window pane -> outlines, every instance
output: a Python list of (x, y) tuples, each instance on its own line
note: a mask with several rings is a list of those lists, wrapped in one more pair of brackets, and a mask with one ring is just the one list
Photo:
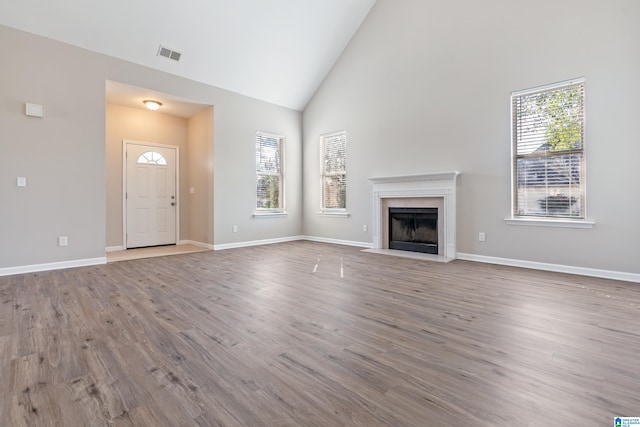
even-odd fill
[(517, 148), (517, 155), (528, 154), (533, 152), (574, 150), (582, 148), (584, 131), (583, 126), (583, 84), (571, 86), (524, 95), (514, 98), (514, 105)]
[(281, 208), (280, 197), (280, 177), (275, 175), (257, 175), (257, 208), (266, 209), (274, 209)]
[(280, 139), (278, 138), (261, 135), (256, 140), (256, 167), (258, 173), (270, 173), (279, 174), (281, 169), (281, 158)]
[(324, 174), (339, 173), (344, 173), (346, 170), (345, 160), (346, 156), (345, 154), (346, 148), (346, 134), (343, 133), (326, 137), (325, 136), (324, 143)]
[(163, 165), (167, 165), (166, 159), (159, 153), (153, 151), (149, 151), (140, 155), (136, 162), (139, 164), (150, 164)]
[(581, 171), (584, 159), (582, 154), (569, 154), (540, 158), (522, 158), (517, 160), (517, 215), (525, 215), (549, 217), (567, 217), (582, 218), (582, 206), (583, 202), (581, 180)]
[(331, 209), (342, 209), (346, 208), (346, 175), (336, 175), (334, 176), (325, 176), (323, 179), (323, 202), (324, 208)]

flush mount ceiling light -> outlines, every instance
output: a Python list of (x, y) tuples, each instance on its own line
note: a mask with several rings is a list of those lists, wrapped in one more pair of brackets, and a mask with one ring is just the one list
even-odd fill
[(154, 111), (158, 109), (162, 104), (161, 102), (153, 100), (144, 100), (143, 102), (148, 109)]

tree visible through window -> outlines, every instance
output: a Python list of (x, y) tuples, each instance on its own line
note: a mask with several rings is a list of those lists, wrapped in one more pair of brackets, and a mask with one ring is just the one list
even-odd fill
[(584, 80), (582, 79), (512, 94), (513, 146), (513, 216), (566, 218), (585, 219), (585, 162), (584, 147), (585, 143)]
[(322, 166), (322, 210), (346, 210), (346, 132), (343, 131), (327, 135), (321, 136)]
[(284, 210), (283, 183), (283, 159), (284, 137), (261, 132), (256, 132), (256, 208), (259, 210), (275, 211), (280, 212)]

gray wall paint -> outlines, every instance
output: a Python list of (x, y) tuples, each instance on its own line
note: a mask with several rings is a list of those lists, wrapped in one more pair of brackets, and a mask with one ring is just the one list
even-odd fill
[[(3, 237), (0, 241), (0, 268), (104, 257), (106, 228), (105, 81), (110, 80), (169, 94), (202, 104), (215, 105), (214, 154), (215, 245), (245, 240), (287, 237), (301, 233), (300, 185), (301, 177), (301, 113), (269, 104), (216, 88), (6, 27), (0, 25), (0, 50), (11, 59), (0, 66), (0, 198), (0, 223)], [(254, 137), (256, 129), (269, 130), (287, 135), (287, 191), (290, 202), (289, 217), (273, 220), (256, 220), (252, 219), (255, 179)], [(45, 118), (39, 119), (24, 116), (24, 102), (44, 104)], [(69, 235), (69, 247), (58, 249), (56, 238), (61, 235)], [(17, 176), (27, 176), (29, 187), (16, 188)], [(230, 234), (233, 223), (239, 225), (239, 233)]]
[(187, 192), (182, 198), (182, 203), (188, 202), (189, 218), (189, 234), (181, 238), (203, 243), (214, 244), (213, 227), (214, 220), (213, 201), (213, 125), (214, 110), (211, 106), (188, 120), (188, 151), (187, 155), (188, 165), (188, 182), (187, 187), (193, 187), (194, 193)]
[[(232, 243), (280, 238), (300, 235), (302, 230), (301, 191), (302, 172), (301, 165), (301, 113), (290, 110), (276, 108), (260, 102), (245, 102), (239, 98), (234, 98), (225, 103), (223, 109), (216, 103), (215, 110), (214, 206), (215, 210), (214, 235), (216, 244)], [(285, 184), (286, 210), (289, 215), (285, 218), (252, 218), (256, 205), (256, 187), (255, 136), (257, 130), (268, 132), (285, 136)], [(232, 233), (232, 225), (238, 225), (238, 233)], [(246, 116), (252, 118), (251, 126), (247, 126)]]
[[(0, 268), (4, 267), (103, 257), (105, 244), (105, 204), (104, 79), (97, 71), (103, 64), (98, 56), (88, 53), (80, 63), (76, 49), (61, 48), (36, 37), (0, 27), (0, 51), (12, 59), (3, 61), (0, 69), (0, 219), (2, 240), (0, 238)], [(27, 117), (24, 112), (24, 102), (43, 104), (44, 118)], [(16, 188), (16, 176), (26, 176), (28, 187)], [(68, 235), (69, 247), (57, 247), (57, 237)]]
[[(457, 240), (459, 253), (639, 273), (637, 242), (640, 237), (638, 184), (640, 180), (638, 135), (640, 131), (640, 3), (634, 0), (590, 1), (575, 0), (526, 2), (499, 0), (465, 3), (421, 0), (379, 0), (303, 114), (304, 231), (306, 235), (371, 243), (371, 232), (363, 233), (362, 225), (372, 223), (372, 196), (367, 177), (459, 170)], [(508, 226), (503, 220), (510, 215), (510, 92), (582, 76), (586, 77), (587, 97), (587, 214), (597, 223), (593, 230)], [(319, 135), (343, 129), (347, 130), (348, 206), (350, 219), (319, 217)], [(486, 243), (477, 242), (478, 231), (486, 231)]]

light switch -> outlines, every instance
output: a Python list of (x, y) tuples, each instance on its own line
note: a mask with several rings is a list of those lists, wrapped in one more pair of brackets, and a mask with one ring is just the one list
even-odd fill
[(27, 186), (26, 177), (17, 177), (17, 186), (20, 187), (25, 187)]

